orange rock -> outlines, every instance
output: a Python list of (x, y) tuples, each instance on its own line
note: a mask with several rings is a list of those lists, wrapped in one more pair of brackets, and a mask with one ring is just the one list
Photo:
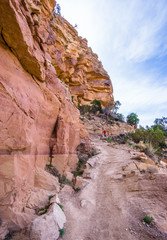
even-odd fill
[[(74, 170), (78, 161), (76, 153), (76, 149), (81, 144), (85, 145), (88, 153), (90, 149), (90, 144), (89, 137), (80, 122), (80, 117), (79, 112), (74, 105), (83, 104), (89, 104), (94, 98), (101, 100), (103, 105), (112, 99), (112, 87), (109, 76), (98, 59), (98, 58), (87, 45), (87, 40), (78, 37), (76, 30), (61, 16), (52, 16), (55, 1), (51, 0), (31, 1), (33, 0), (21, 1), (15, 0), (11, 1), (7, 0), (0, 5), (0, 24), (1, 28), (0, 43), (0, 100), (1, 104), (0, 115), (0, 124), (1, 128), (0, 139), (0, 215), (14, 227), (21, 228), (26, 226), (32, 219), (32, 215), (27, 211), (23, 214), (23, 210), (27, 202), (34, 187), (53, 190), (56, 186), (56, 182), (44, 170), (45, 166), (53, 155), (53, 163), (61, 173)], [(70, 100), (72, 94), (74, 103)]]

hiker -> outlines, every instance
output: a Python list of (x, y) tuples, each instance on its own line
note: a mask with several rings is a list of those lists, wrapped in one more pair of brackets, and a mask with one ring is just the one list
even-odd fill
[(106, 137), (106, 130), (103, 131), (103, 136)]
[(59, 4), (56, 4), (56, 7), (54, 11), (57, 15), (61, 15), (61, 8)]

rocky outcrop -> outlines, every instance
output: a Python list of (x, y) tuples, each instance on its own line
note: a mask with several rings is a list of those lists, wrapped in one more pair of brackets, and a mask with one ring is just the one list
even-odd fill
[[(89, 104), (94, 98), (101, 100), (103, 105), (112, 99), (112, 86), (108, 75), (98, 60), (98, 58), (87, 45), (86, 40), (78, 36), (76, 30), (64, 19), (60, 16), (54, 16), (52, 12), (55, 4), (55, 0), (0, 0), (0, 67), (0, 99), (1, 103), (0, 116), (0, 125), (1, 129), (0, 140), (0, 223), (3, 228), (2, 236), (9, 230), (13, 230), (23, 228), (35, 218), (36, 211), (43, 201), (43, 199), (48, 198), (48, 194), (57, 194), (59, 190), (58, 180), (45, 171), (45, 167), (47, 163), (51, 163), (59, 170), (60, 174), (65, 174), (75, 169), (78, 161), (76, 150), (81, 143), (85, 145), (88, 150), (90, 147), (89, 136), (81, 123), (79, 111), (74, 105), (83, 104)], [(29, 200), (33, 197), (32, 202), (36, 202), (39, 204), (29, 206)], [(42, 190), (42, 194), (39, 198), (37, 189)], [(5, 223), (9, 226), (6, 231)]]
[[(55, 15), (52, 19), (51, 17), (47, 30), (45, 25), (45, 21), (41, 20), (40, 25), (38, 32), (40, 35), (41, 39), (45, 39), (44, 45), (45, 49), (51, 57), (48, 62), (55, 67), (58, 76), (62, 81), (68, 85), (72, 96), (72, 100), (76, 106), (79, 104), (83, 105), (88, 104), (95, 99), (100, 100), (103, 106), (110, 101), (113, 100), (112, 91), (113, 93), (110, 77), (104, 69), (101, 62), (98, 60), (98, 56), (92, 52), (92, 50), (87, 44), (87, 40), (82, 38), (78, 36), (77, 32), (65, 19), (58, 15)], [(46, 43), (46, 35), (48, 38)]]
[(106, 130), (107, 136), (108, 137), (112, 137), (117, 136), (120, 134), (124, 134), (135, 131), (134, 130), (134, 127), (130, 125), (125, 122), (109, 120), (107, 120), (105, 116), (101, 116), (89, 114), (86, 114), (82, 116), (82, 119), (87, 130), (91, 135), (97, 135), (102, 136), (103, 129), (104, 130)]

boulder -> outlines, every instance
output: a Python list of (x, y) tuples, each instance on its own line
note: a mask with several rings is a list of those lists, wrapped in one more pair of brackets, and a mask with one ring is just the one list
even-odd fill
[(63, 228), (66, 221), (66, 218), (63, 211), (62, 210), (58, 205), (57, 203), (53, 203), (49, 208), (47, 211), (47, 213), (38, 217), (30, 224), (28, 228), (30, 233), (30, 239), (33, 240), (44, 240), (48, 239), (51, 240), (55, 240), (59, 238), (59, 230)]
[(158, 173), (159, 171), (158, 167), (156, 166), (154, 166), (150, 164), (148, 164), (147, 169), (148, 172), (151, 173)]
[(143, 161), (141, 162), (147, 163), (153, 165), (155, 165), (155, 163), (152, 159), (147, 157), (145, 153), (139, 152), (131, 152), (131, 159), (138, 160)]
[(48, 239), (50, 240), (54, 240), (58, 239), (59, 235), (59, 230), (56, 219), (53, 215), (49, 215), (45, 214), (43, 215), (38, 217), (33, 221), (29, 227), (30, 237), (31, 240), (44, 240)]
[(145, 154), (141, 152), (131, 152), (131, 159), (138, 160), (146, 159), (147, 158), (146, 154)]
[(54, 217), (56, 220), (57, 224), (59, 228), (59, 229), (63, 229), (64, 225), (66, 222), (66, 218), (64, 213), (60, 207), (57, 203), (53, 203), (49, 208), (47, 212), (48, 216), (49, 215), (55, 216)]

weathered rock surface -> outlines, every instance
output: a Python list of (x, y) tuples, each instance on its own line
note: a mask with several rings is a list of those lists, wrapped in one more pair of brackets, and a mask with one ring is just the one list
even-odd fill
[(142, 152), (131, 152), (131, 158), (137, 160), (141, 161), (142, 162), (147, 163), (151, 165), (155, 165), (155, 163), (152, 159), (148, 158), (146, 154)]
[(40, 24), (39, 33), (44, 37), (48, 33), (48, 38), (55, 42), (53, 45), (47, 45), (47, 51), (50, 55), (52, 59), (52, 63), (56, 70), (59, 78), (69, 86), (73, 101), (75, 105), (82, 104), (80, 105), (88, 104), (95, 99), (100, 100), (103, 106), (112, 99), (113, 101), (112, 91), (113, 93), (110, 77), (104, 69), (101, 63), (98, 59), (98, 56), (92, 52), (91, 48), (87, 46), (87, 40), (82, 38), (78, 36), (77, 32), (65, 19), (60, 16), (56, 16), (50, 20), (50, 25), (47, 33), (45, 26), (41, 20)]
[[(30, 221), (35, 214), (22, 213), (32, 191), (34, 186), (43, 189), (58, 191), (57, 182), (50, 176), (44, 170), (46, 163), (49, 162), (49, 156), (53, 155), (53, 163), (61, 173), (75, 169), (77, 161), (76, 148), (82, 142), (89, 147), (88, 135), (81, 124), (79, 117), (79, 113), (72, 102), (70, 92), (72, 93), (74, 104), (79, 104), (88, 103), (94, 99), (99, 99), (104, 104), (112, 98), (112, 87), (108, 75), (102, 66), (97, 57), (87, 45), (87, 41), (77, 36), (77, 33), (69, 23), (60, 16), (52, 16), (55, 0), (47, 0), (35, 1), (31, 0), (23, 1), (19, 0), (5, 1), (0, 0), (0, 57), (0, 99), (1, 103), (0, 118), (0, 126), (1, 130), (0, 139), (0, 216), (7, 221), (13, 230), (15, 226), (23, 228)], [(43, 197), (48, 195), (44, 193)]]
[(29, 229), (30, 235), (30, 239), (35, 240), (44, 240), (48, 239), (50, 240), (54, 240), (58, 239), (59, 235), (59, 230), (63, 229), (64, 225), (66, 221), (66, 218), (62, 210), (58, 205), (57, 203), (52, 203), (47, 212), (47, 213), (38, 217), (30, 224)]
[[(89, 104), (94, 98), (101, 100), (103, 105), (108, 101), (113, 100), (112, 93), (112, 86), (108, 75), (99, 61), (98, 58), (87, 45), (87, 41), (79, 37), (75, 29), (64, 19), (60, 16), (54, 16), (52, 12), (55, 4), (55, 0), (5, 0), (7, 1), (0, 0), (0, 67), (0, 100), (1, 104), (0, 115), (0, 212), (1, 218), (8, 222), (9, 231), (25, 227), (36, 216), (33, 202), (42, 205), (43, 199), (48, 198), (48, 191), (57, 193), (59, 189), (58, 183), (56, 179), (44, 170), (47, 163), (52, 163), (61, 173), (73, 171), (76, 167), (78, 159), (76, 153), (77, 147), (82, 143), (89, 151), (90, 147), (89, 137), (79, 118), (80, 116), (79, 112), (74, 105), (83, 104)], [(40, 202), (37, 189), (44, 191)], [(31, 198), (31, 207), (26, 207)]]
[(55, 177), (44, 170), (40, 168), (37, 168), (35, 172), (35, 181), (34, 183), (35, 187), (41, 188), (46, 190), (51, 191), (56, 190), (56, 192), (59, 192), (59, 185), (58, 178)]

